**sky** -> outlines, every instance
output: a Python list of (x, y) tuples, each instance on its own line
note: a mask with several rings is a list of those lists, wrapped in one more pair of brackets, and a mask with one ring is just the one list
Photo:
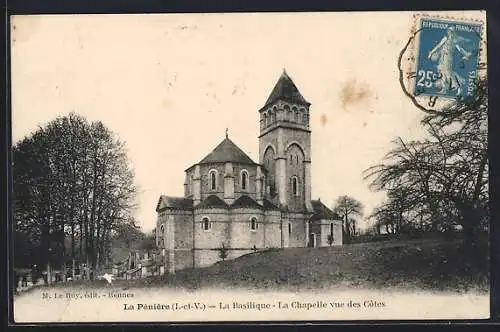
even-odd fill
[[(284, 68), (311, 106), (312, 154), (312, 197), (332, 207), (338, 195), (350, 195), (364, 204), (365, 217), (384, 200), (385, 194), (371, 191), (361, 174), (365, 169), (378, 163), (389, 150), (391, 141), (398, 136), (408, 139), (419, 138), (424, 134), (419, 123), (423, 114), (402, 91), (397, 64), (399, 53), (409, 39), (414, 19), (411, 12), (338, 12), (324, 13), (173, 14), (18, 16), (12, 19), (12, 139), (14, 143), (56, 117), (75, 112), (91, 120), (100, 120), (124, 141), (139, 190), (136, 217), (145, 231), (152, 230), (156, 222), (155, 208), (160, 195), (183, 196), (184, 169), (198, 162), (223, 140), (227, 127), (230, 139), (258, 163), (259, 109), (263, 106)], [(484, 13), (472, 13), (474, 17), (484, 18)]]

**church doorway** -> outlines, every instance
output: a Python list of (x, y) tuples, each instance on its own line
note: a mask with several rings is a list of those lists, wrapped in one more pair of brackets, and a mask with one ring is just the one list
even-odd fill
[(310, 233), (309, 238), (309, 247), (315, 248), (316, 246), (316, 234), (314, 233)]

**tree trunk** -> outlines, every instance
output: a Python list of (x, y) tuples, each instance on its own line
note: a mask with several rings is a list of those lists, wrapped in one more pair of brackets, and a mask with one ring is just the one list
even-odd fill
[(51, 280), (52, 275), (51, 274), (51, 269), (50, 262), (48, 262), (46, 267), (47, 271), (47, 285), (51, 285), (52, 281)]

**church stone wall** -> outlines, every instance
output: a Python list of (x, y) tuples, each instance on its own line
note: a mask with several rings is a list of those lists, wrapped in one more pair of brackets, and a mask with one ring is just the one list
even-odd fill
[(280, 248), (282, 240), (281, 235), (281, 211), (266, 211), (265, 214), (264, 232), (265, 234), (265, 248)]
[[(227, 247), (230, 236), (230, 216), (227, 209), (200, 209), (195, 211), (194, 232), (195, 248), (200, 249), (215, 249), (221, 247), (224, 242)], [(205, 217), (209, 218), (210, 222), (210, 227), (207, 231), (203, 227), (202, 219)]]
[(219, 256), (219, 251), (217, 250), (205, 249), (198, 249), (194, 251), (194, 259), (196, 268), (200, 267), (204, 267), (209, 266), (221, 260)]
[[(230, 242), (230, 247), (243, 249), (244, 248), (264, 248), (264, 227), (262, 227), (264, 220), (264, 215), (262, 211), (258, 209), (244, 208), (239, 208), (231, 210), (231, 227)], [(251, 218), (253, 217), (257, 218), (257, 230), (251, 230)]]
[(191, 249), (177, 249), (175, 252), (175, 271), (187, 268), (192, 268), (194, 263), (193, 256), (193, 250)]
[(308, 237), (306, 230), (305, 216), (301, 214), (288, 214), (288, 223), (291, 224), (291, 232), (289, 231), (290, 229), (285, 229), (286, 232), (288, 232), (288, 247), (304, 247), (307, 245)]
[[(200, 165), (201, 187), (201, 197), (202, 201), (211, 195), (217, 195), (219, 198), (224, 199), (224, 180), (225, 164), (206, 164)], [(210, 184), (210, 180), (209, 171), (213, 169), (217, 170), (218, 175), (217, 176), (217, 186), (216, 190), (212, 190)]]
[[(233, 163), (234, 185), (235, 187), (234, 191), (235, 195), (235, 200), (244, 195), (248, 196), (255, 200), (256, 198), (256, 180), (257, 166), (238, 164)], [(247, 185), (247, 189), (245, 190), (242, 189), (241, 178), (241, 170), (246, 170), (248, 174)]]
[(322, 220), (318, 221), (315, 221), (311, 227), (311, 229), (315, 229), (312, 232), (316, 234), (317, 246), (330, 246), (328, 242), (328, 237), (331, 233), (331, 224), (333, 224), (333, 241), (332, 246), (337, 246), (342, 245), (342, 223), (338, 220)]
[(175, 249), (188, 249), (192, 248), (194, 227), (193, 219), (194, 217), (192, 211), (176, 211), (174, 215), (175, 229)]

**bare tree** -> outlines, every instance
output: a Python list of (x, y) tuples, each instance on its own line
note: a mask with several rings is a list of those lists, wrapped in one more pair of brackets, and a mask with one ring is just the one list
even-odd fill
[[(458, 101), (444, 110), (425, 116), (421, 123), (427, 128), (428, 136), (423, 140), (406, 142), (399, 136), (394, 142), (394, 146), (381, 163), (365, 170), (365, 179), (371, 179), (370, 188), (386, 191), (392, 197), (391, 202), (406, 203), (406, 209), (410, 210), (423, 227), (424, 220), (429, 220), (431, 231), (442, 231), (452, 228), (455, 222), (461, 225), (467, 237), (467, 243), (474, 244), (477, 231), (486, 228), (488, 212), (488, 168), (487, 145), (487, 80), (482, 80), (478, 82), (475, 98), (467, 101)], [(404, 195), (395, 201), (397, 190), (404, 190)]]
[(363, 205), (356, 199), (346, 195), (337, 198), (333, 210), (342, 217), (343, 221), (343, 232), (348, 240), (355, 234), (356, 230), (356, 219), (353, 217), (359, 217), (363, 215)]

